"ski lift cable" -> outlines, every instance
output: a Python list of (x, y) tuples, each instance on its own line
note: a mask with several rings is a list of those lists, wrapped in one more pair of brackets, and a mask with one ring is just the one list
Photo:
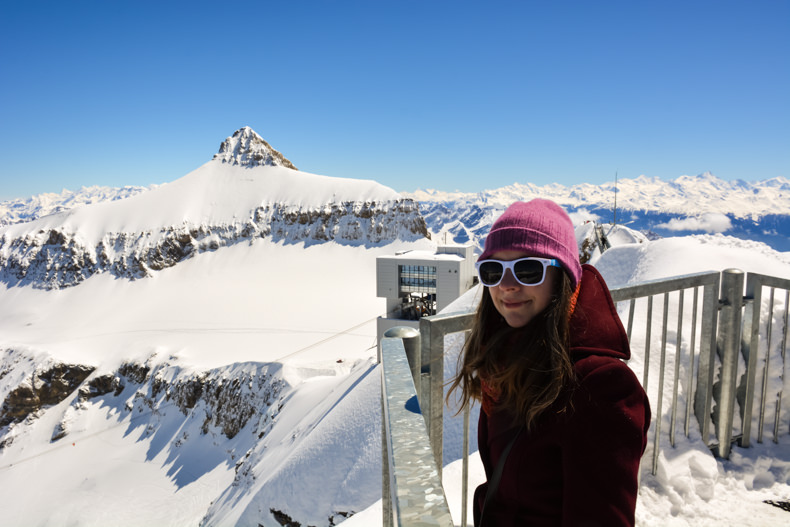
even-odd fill
[(300, 353), (316, 347), (341, 336), (346, 335), (359, 328), (376, 320), (378, 316), (366, 320), (356, 325), (327, 337), (288, 354), (277, 359), (279, 361), (289, 358)]
[(86, 434), (72, 433), (69, 434), (71, 441), (58, 442), (45, 450), (33, 455), (10, 462), (6, 464), (0, 465), (0, 471), (9, 469), (21, 464), (34, 460), (68, 447), (73, 447), (79, 442), (96, 437), (120, 427), (125, 426), (129, 426), (136, 421), (167, 409), (171, 407), (178, 408), (177, 403), (165, 403), (162, 407), (138, 413), (137, 415), (131, 415), (129, 422), (122, 420), (115, 424), (94, 432)]

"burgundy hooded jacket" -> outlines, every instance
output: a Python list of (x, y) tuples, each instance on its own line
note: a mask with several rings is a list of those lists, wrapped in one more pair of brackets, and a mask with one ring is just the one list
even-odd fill
[[(584, 264), (579, 297), (570, 321), (571, 355), (576, 375), (576, 384), (570, 393), (571, 406), (564, 414), (549, 410), (540, 416), (530, 431), (523, 430), (514, 444), (505, 464), (497, 492), (486, 507), (483, 527), (530, 526), (633, 526), (640, 460), (644, 452), (651, 415), (647, 396), (633, 372), (623, 361), (631, 358), (627, 337), (604, 280), (595, 268)], [(490, 479), (503, 451), (516, 433), (512, 416), (502, 411), (493, 411), (490, 416), (481, 410), (478, 431), (478, 444), (487, 479)], [(475, 490), (475, 525), (479, 525), (480, 513), (488, 486), (487, 482)]]

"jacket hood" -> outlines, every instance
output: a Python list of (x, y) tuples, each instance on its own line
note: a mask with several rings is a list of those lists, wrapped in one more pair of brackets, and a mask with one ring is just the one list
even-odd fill
[(575, 361), (583, 357), (590, 355), (608, 356), (626, 360), (630, 359), (630, 348), (627, 336), (604, 279), (596, 269), (590, 265), (584, 264), (582, 268), (582, 276), (578, 299), (570, 321), (571, 347), (571, 358)]

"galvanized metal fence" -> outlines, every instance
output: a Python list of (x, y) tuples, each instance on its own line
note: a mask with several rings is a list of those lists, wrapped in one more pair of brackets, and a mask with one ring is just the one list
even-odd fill
[[(790, 425), (781, 431), (781, 423), (790, 423), (790, 404), (782, 398), (790, 396), (782, 389), (788, 364), (786, 358), (790, 304), (790, 280), (751, 273), (746, 278), (742, 270), (731, 269), (720, 272), (701, 273), (635, 284), (611, 290), (631, 343), (633, 362), (642, 364), (642, 385), (648, 393), (653, 411), (651, 472), (655, 475), (660, 454), (664, 406), (668, 404), (669, 429), (665, 434), (671, 447), (675, 446), (678, 418), (682, 418), (683, 432), (689, 438), (692, 428), (691, 414), (695, 416), (702, 441), (719, 457), (728, 457), (734, 441), (745, 447), (750, 445), (755, 397), (759, 402), (756, 419), (758, 442), (762, 441), (768, 402), (773, 401), (773, 435), (775, 442), (782, 433), (790, 433)], [(406, 356), (424, 420), (424, 432), (440, 479), (443, 454), (444, 337), (449, 334), (466, 331), (472, 325), (473, 313), (451, 313), (421, 319), (419, 332), (411, 328), (392, 328), (382, 341), (382, 348), (391, 349), (399, 341), (402, 351), (390, 353)], [(385, 525), (404, 504), (396, 503), (399, 492), (409, 497), (409, 503), (422, 512), (438, 505), (443, 511), (447, 506), (443, 500), (415, 501), (419, 493), (411, 489), (396, 491), (392, 471), (399, 461), (390, 448), (383, 477), (386, 487), (383, 492)], [(466, 525), (468, 471), (469, 411), (464, 416), (461, 525)], [(404, 395), (394, 398), (384, 385), (389, 370), (385, 363), (383, 370), (382, 407), (407, 403)], [(398, 442), (392, 437), (383, 437), (383, 446)], [(776, 301), (776, 290), (784, 294), (784, 302)], [(768, 288), (768, 301), (764, 302), (763, 291)], [(657, 342), (660, 350), (654, 353)]]
[[(626, 331), (632, 346), (632, 358), (643, 363), (642, 384), (648, 395), (654, 417), (651, 426), (653, 430), (653, 442), (651, 471), (655, 475), (658, 462), (665, 390), (671, 389), (669, 439), (673, 447), (675, 443), (679, 393), (685, 397), (684, 434), (689, 435), (692, 409), (698, 420), (703, 441), (709, 445), (709, 436), (715, 364), (719, 283), (720, 273), (714, 272), (682, 276), (670, 279), (646, 282), (611, 290), (612, 298), (618, 305), (628, 301)], [(656, 319), (654, 311), (656, 298), (661, 303), (662, 313), (657, 329), (660, 335), (660, 354), (657, 358), (653, 353), (653, 343), (659, 340), (653, 334)], [(647, 315), (638, 318), (645, 323), (643, 328), (634, 328), (635, 312), (643, 308)], [(670, 356), (672, 364), (671, 385), (666, 384), (669, 345), (673, 348)], [(687, 313), (685, 297), (688, 290), (692, 297), (691, 311)], [(657, 369), (659, 377), (654, 388), (649, 381)], [(676, 323), (670, 327), (670, 306), (675, 312)], [(684, 327), (689, 336), (684, 354)], [(670, 342), (670, 332), (674, 333), (674, 343)], [(699, 295), (700, 289), (702, 293), (701, 307)]]
[[(762, 442), (769, 397), (773, 391), (774, 418), (772, 423), (773, 441), (777, 442), (781, 433), (779, 421), (790, 421), (790, 400), (790, 394), (783, 389), (790, 373), (790, 365), (787, 360), (788, 334), (788, 315), (790, 311), (790, 279), (779, 278), (750, 272), (746, 278), (746, 285), (744, 319), (742, 354), (746, 370), (738, 390), (738, 397), (742, 410), (742, 430), (740, 440), (741, 446), (749, 446), (751, 442), (752, 415), (755, 395), (759, 395), (757, 427), (757, 442)], [(761, 374), (759, 390), (755, 383), (759, 369)], [(764, 291), (768, 291), (768, 303), (764, 306)], [(784, 297), (783, 302), (777, 302), (776, 293)], [(790, 433), (790, 426), (783, 432)]]

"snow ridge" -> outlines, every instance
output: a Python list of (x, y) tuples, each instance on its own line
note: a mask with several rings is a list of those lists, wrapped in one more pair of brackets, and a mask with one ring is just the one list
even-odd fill
[(242, 166), (281, 166), (295, 170), (298, 170), (294, 165), (253, 130), (249, 127), (243, 127), (235, 132), (232, 136), (225, 139), (214, 159), (230, 164)]

